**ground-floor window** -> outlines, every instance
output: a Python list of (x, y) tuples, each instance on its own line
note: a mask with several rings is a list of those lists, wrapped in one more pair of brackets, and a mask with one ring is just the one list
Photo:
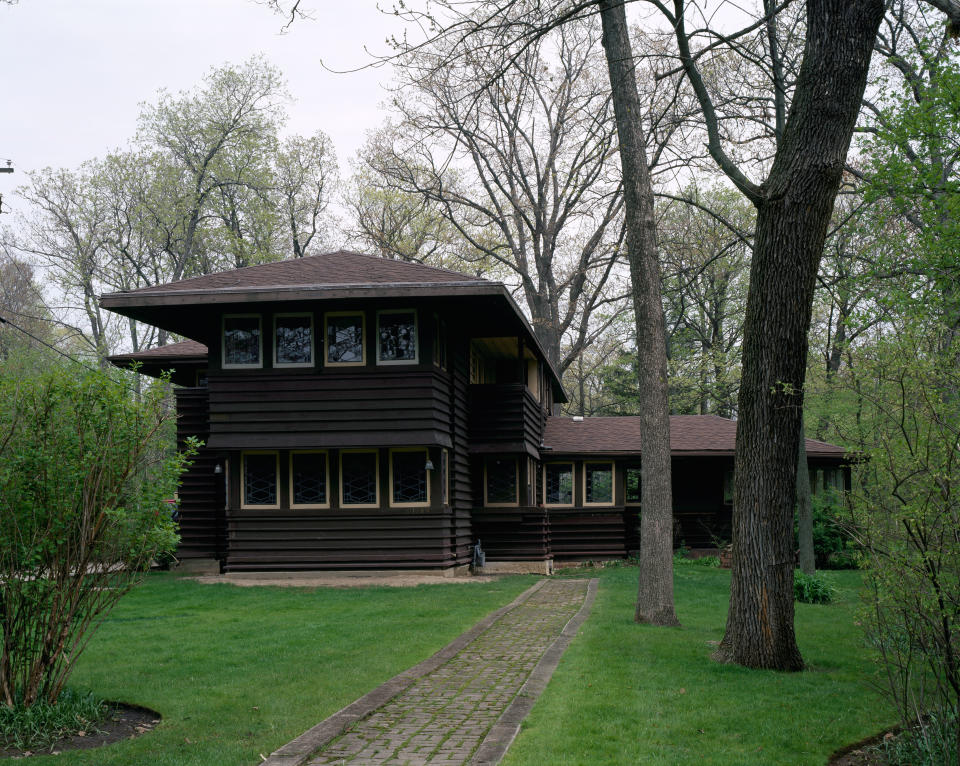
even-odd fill
[(572, 462), (555, 462), (544, 464), (544, 501), (546, 506), (572, 506), (574, 502), (574, 466)]
[(390, 484), (391, 488), (390, 501), (391, 506), (416, 506), (429, 505), (429, 485), (427, 468), (428, 452), (426, 448), (398, 448), (390, 450)]
[(484, 494), (484, 504), (490, 506), (515, 506), (519, 505), (518, 494), (518, 462), (516, 458), (502, 458), (496, 459), (490, 458), (485, 463)]
[(290, 503), (293, 508), (329, 508), (328, 483), (328, 453), (324, 451), (296, 451), (290, 453), (290, 490), (291, 494)]
[(340, 500), (341, 506), (359, 507), (379, 507), (379, 483), (378, 450), (344, 450), (340, 456)]
[(279, 453), (275, 451), (265, 451), (261, 452), (244, 452), (241, 456), (241, 486), (242, 508), (279, 508), (279, 489), (278, 485), (279, 469)]
[(613, 505), (614, 468), (612, 462), (584, 462), (584, 505)]

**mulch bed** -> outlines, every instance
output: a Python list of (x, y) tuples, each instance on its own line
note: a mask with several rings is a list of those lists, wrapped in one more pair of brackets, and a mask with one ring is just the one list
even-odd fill
[(877, 734), (853, 744), (847, 746), (833, 753), (827, 766), (888, 766), (888, 761), (883, 753), (872, 749), (885, 740), (894, 739), (902, 728), (898, 726), (893, 729)]
[(123, 703), (108, 703), (112, 709), (97, 726), (95, 731), (65, 737), (43, 748), (32, 751), (25, 751), (14, 748), (0, 749), (0, 759), (5, 758), (17, 759), (35, 755), (57, 754), (69, 750), (96, 748), (123, 740), (135, 738), (152, 730), (160, 721), (161, 717), (159, 713), (142, 707)]

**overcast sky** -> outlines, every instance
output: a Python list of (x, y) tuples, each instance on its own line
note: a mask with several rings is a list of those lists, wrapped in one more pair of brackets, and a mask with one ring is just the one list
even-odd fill
[[(323, 69), (321, 62), (341, 70), (369, 63), (364, 46), (381, 53), (386, 51), (385, 37), (400, 30), (396, 20), (377, 11), (375, 0), (316, 0), (314, 20), (300, 20), (284, 35), (279, 34), (284, 20), (251, 0), (21, 0), (15, 5), (0, 4), (0, 160), (13, 159), (15, 173), (0, 175), (0, 195), (25, 182), (24, 172), (44, 167), (71, 167), (123, 145), (133, 136), (140, 102), (154, 100), (159, 87), (175, 91), (192, 89), (212, 66), (241, 62), (259, 52), (281, 69), (296, 100), (289, 108), (288, 132), (308, 134), (320, 128), (333, 139), (344, 175), (366, 132), (380, 125), (384, 116), (378, 105), (386, 97), (379, 84), (390, 82), (387, 68), (335, 75)], [(18, 199), (5, 195), (4, 208), (17, 205)]]

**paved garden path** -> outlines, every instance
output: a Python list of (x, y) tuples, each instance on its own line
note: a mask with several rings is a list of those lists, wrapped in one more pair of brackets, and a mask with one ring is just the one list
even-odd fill
[(501, 759), (523, 720), (544, 688), (565, 649), (589, 613), (597, 588), (597, 580), (541, 580), (510, 604), (493, 613), (441, 651), (328, 718), (270, 756), (263, 766), (325, 766), (332, 763), (353, 766), (390, 764), (416, 766), (431, 764), (495, 764)]

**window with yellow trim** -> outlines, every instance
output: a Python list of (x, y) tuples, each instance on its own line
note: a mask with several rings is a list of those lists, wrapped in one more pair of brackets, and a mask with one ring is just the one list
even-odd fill
[(613, 505), (614, 470), (613, 462), (585, 462), (584, 467), (584, 505)]

